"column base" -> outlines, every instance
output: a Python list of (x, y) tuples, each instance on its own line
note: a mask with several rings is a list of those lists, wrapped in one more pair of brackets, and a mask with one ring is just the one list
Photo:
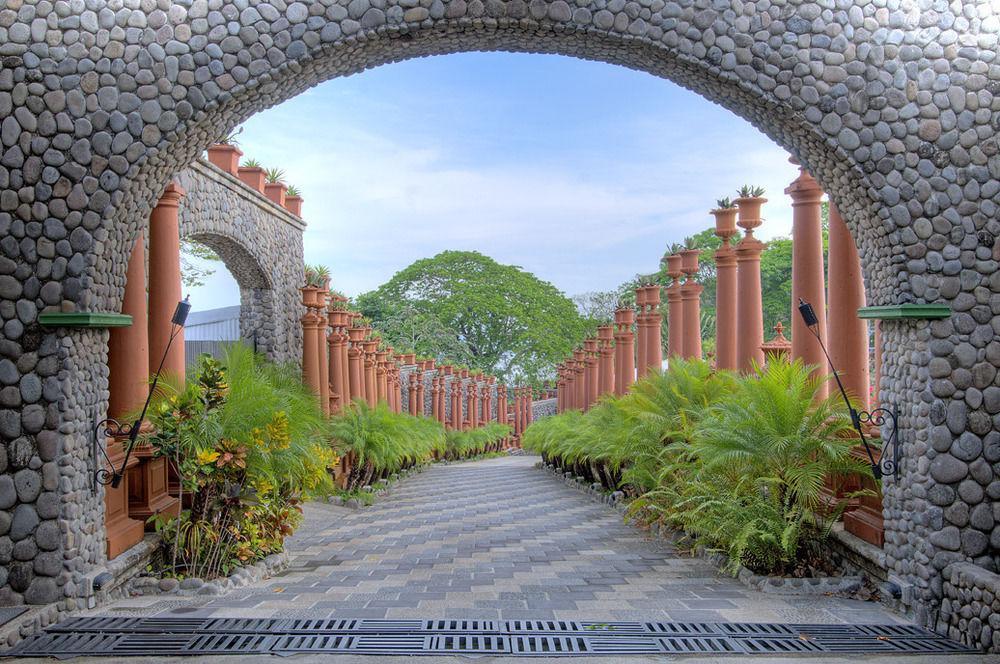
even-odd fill
[[(128, 506), (128, 473), (118, 488), (113, 488), (109, 485), (105, 487), (105, 513), (106, 553), (109, 560), (113, 559), (142, 540), (144, 533), (144, 522), (129, 517)], [(109, 439), (106, 444), (112, 467), (118, 468), (124, 460), (124, 452), (120, 443)], [(129, 469), (139, 465), (139, 460), (132, 458), (129, 462)]]
[[(154, 456), (151, 447), (147, 445), (136, 446), (133, 455), (139, 459), (139, 466), (129, 471), (129, 504), (128, 508), (129, 516), (146, 522), (152, 515), (165, 514), (169, 516), (178, 516), (180, 511), (180, 501), (168, 493), (168, 464), (166, 458)], [(146, 523), (146, 530), (153, 530), (152, 523)]]

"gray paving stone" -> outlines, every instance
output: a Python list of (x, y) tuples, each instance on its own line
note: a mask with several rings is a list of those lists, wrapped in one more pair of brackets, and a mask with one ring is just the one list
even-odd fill
[[(306, 505), (303, 527), (286, 542), (292, 557), (291, 568), (281, 576), (224, 596), (190, 599), (190, 606), (217, 616), (266, 617), (403, 618), (717, 621), (766, 619), (793, 622), (902, 622), (877, 604), (831, 597), (785, 598), (753, 592), (703, 559), (684, 557), (672, 547), (624, 523), (621, 515), (533, 467), (536, 458), (525, 456), (434, 467), (400, 481), (387, 499), (365, 509), (350, 512), (324, 503)], [(142, 607), (124, 600), (102, 611), (137, 610), (177, 616), (179, 597), (145, 598)]]

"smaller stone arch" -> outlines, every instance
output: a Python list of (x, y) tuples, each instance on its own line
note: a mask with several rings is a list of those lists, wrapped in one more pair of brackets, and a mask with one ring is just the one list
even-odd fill
[(242, 338), (276, 362), (297, 361), (301, 356), (302, 335), (299, 320), (303, 314), (298, 288), (302, 279), (304, 222), (241, 181), (206, 161), (199, 159), (172, 178), (187, 192), (180, 205), (179, 216), (181, 238), (199, 242), (216, 252), (239, 285), (241, 296), (240, 329)]

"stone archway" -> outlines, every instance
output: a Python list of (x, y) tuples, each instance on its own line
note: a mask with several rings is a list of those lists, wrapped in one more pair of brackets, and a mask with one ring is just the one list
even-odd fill
[[(106, 331), (38, 327), (38, 310), (117, 311), (122, 293), (128, 244), (167, 181), (229, 127), (324, 80), (401, 59), (469, 50), (500, 50), (556, 53), (620, 64), (676, 81), (747, 119), (801, 160), (834, 199), (859, 245), (871, 305), (934, 303), (951, 306), (952, 316), (939, 321), (900, 319), (884, 324), (882, 401), (899, 403), (904, 444), (902, 480), (886, 490), (887, 559), (904, 588), (903, 600), (914, 607), (941, 597), (942, 569), (952, 561), (971, 561), (988, 568), (995, 566), (997, 545), (984, 530), (964, 526), (941, 536), (945, 506), (978, 507), (1000, 494), (992, 466), (1000, 450), (998, 427), (1000, 347), (990, 326), (1000, 311), (996, 248), (1000, 161), (992, 114), (1000, 108), (1000, 72), (995, 65), (997, 21), (987, 0), (927, 7), (900, 1), (858, 3), (846, 10), (817, 3), (585, 0), (571, 5), (564, 0), (369, 0), (232, 4), (219, 0), (196, 0), (186, 5), (128, 0), (100, 7), (60, 2), (43, 17), (40, 3), (0, 11), (0, 117), (0, 227), (5, 233), (0, 281), (5, 337), (4, 384), (41, 378), (54, 383), (21, 411), (0, 410), (0, 435), (9, 449), (22, 450), (7, 473), (25, 470), (58, 479), (60, 508), (39, 517), (37, 492), (11, 488), (4, 500), (20, 525), (40, 521), (25, 537), (56, 528), (65, 566), (35, 578), (27, 574), (2, 588), (11, 600), (46, 601), (85, 594), (88, 574), (102, 562), (100, 499), (86, 483), (91, 415), (104, 406)], [(946, 419), (963, 427), (939, 433)], [(980, 486), (977, 492), (959, 490), (969, 480)]]
[(298, 361), (301, 356), (301, 306), (298, 288), (303, 262), (302, 235), (305, 225), (300, 219), (208, 162), (198, 159), (172, 179), (186, 191), (179, 208), (180, 236), (200, 242), (216, 252), (239, 285), (241, 298), (240, 334), (260, 351), (276, 361)]

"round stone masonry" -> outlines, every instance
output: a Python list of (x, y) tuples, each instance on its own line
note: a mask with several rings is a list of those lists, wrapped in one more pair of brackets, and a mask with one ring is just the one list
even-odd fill
[[(883, 320), (879, 401), (900, 407), (901, 480), (885, 484), (886, 559), (907, 603), (919, 611), (941, 600), (942, 569), (955, 560), (995, 567), (999, 540), (976, 501), (997, 500), (995, 435), (1000, 425), (1000, 275), (997, 271), (1000, 191), (998, 21), (990, 0), (909, 5), (869, 0), (845, 4), (642, 0), (490, 0), (380, 0), (232, 3), (221, 0), (90, 2), (19, 0), (0, 9), (0, 441), (6, 454), (0, 492), (12, 529), (0, 536), (0, 558), (5, 566), (0, 603), (67, 601), (89, 593), (87, 572), (103, 561), (103, 498), (93, 490), (90, 430), (107, 401), (107, 330), (43, 328), (36, 317), (44, 310), (118, 312), (130, 245), (168, 181), (190, 166), (201, 151), (243, 120), (324, 80), (407, 58), (474, 50), (558, 53), (619, 64), (675, 81), (741, 116), (792, 153), (832, 197), (860, 248), (869, 305), (946, 303), (953, 313), (941, 321)], [(945, 525), (944, 509), (961, 501), (969, 509), (968, 525)], [(37, 561), (55, 529), (62, 569)], [(58, 495), (58, 513), (40, 508), (44, 495)], [(272, 309), (276, 336), (283, 313)], [(948, 512), (962, 522), (963, 509)]]

